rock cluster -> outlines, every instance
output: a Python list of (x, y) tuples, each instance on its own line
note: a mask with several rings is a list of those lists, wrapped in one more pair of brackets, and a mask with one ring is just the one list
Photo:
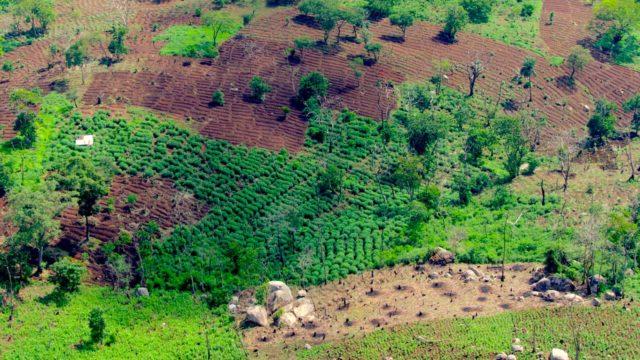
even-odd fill
[(431, 264), (443, 266), (453, 263), (455, 259), (455, 257), (453, 253), (443, 248), (439, 247), (435, 249), (435, 250), (429, 260)]
[[(307, 292), (303, 290), (298, 291), (296, 300), (293, 298), (291, 290), (284, 282), (278, 281), (272, 281), (268, 283), (267, 300), (266, 307), (261, 305), (254, 305), (246, 309), (246, 314), (245, 321), (252, 324), (260, 326), (267, 327), (274, 323), (279, 326), (290, 327), (294, 327), (301, 322), (311, 322), (315, 320), (315, 308), (313, 303), (307, 296)], [(237, 299), (236, 297), (229, 305), (229, 309), (232, 313), (236, 313), (240, 312)]]

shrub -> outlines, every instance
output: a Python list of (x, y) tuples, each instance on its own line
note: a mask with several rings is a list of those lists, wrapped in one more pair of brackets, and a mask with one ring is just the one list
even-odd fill
[(78, 291), (82, 277), (85, 272), (85, 268), (81, 265), (71, 260), (67, 256), (52, 265), (51, 269), (53, 273), (49, 280), (55, 284), (60, 291), (67, 292), (74, 292)]
[(254, 76), (250, 82), (250, 88), (252, 93), (252, 97), (255, 101), (260, 102), (264, 102), (265, 96), (268, 93), (272, 91), (271, 86), (268, 85), (265, 80), (258, 76)]
[(567, 254), (563, 249), (557, 248), (549, 248), (545, 253), (545, 261), (544, 259), (545, 270), (549, 273), (556, 273), (560, 271), (562, 267), (567, 265), (569, 263)]
[(466, 11), (462, 7), (453, 5), (449, 8), (446, 15), (444, 28), (440, 36), (446, 41), (452, 43), (456, 41), (456, 36), (459, 31), (468, 23), (469, 19)]
[(397, 2), (397, 0), (367, 0), (365, 7), (369, 14), (370, 18), (375, 20), (384, 18), (389, 16), (391, 12), (392, 8)]
[(441, 193), (438, 187), (434, 185), (428, 185), (422, 188), (416, 197), (421, 202), (430, 210), (437, 210), (439, 206)]
[(201, 17), (202, 13), (202, 9), (200, 8), (196, 8), (194, 12), (194, 16), (197, 17)]
[(211, 103), (214, 106), (223, 106), (225, 102), (224, 95), (224, 94), (221, 90), (217, 90), (212, 94)]
[(308, 100), (312, 98), (316, 98), (317, 99), (326, 96), (328, 90), (330, 85), (328, 79), (322, 74), (318, 72), (310, 72), (302, 77), (299, 82), (298, 95), (301, 102), (304, 103)]
[(11, 72), (14, 70), (14, 66), (12, 62), (10, 61), (5, 61), (2, 66), (2, 70), (6, 72)]
[(494, 0), (462, 0), (461, 5), (467, 12), (469, 17), (470, 21), (477, 24), (481, 23), (485, 23), (489, 21), (489, 20), (494, 2)]
[(91, 341), (94, 343), (100, 343), (103, 341), (105, 333), (106, 325), (103, 315), (103, 311), (97, 308), (93, 308), (89, 314), (88, 319), (88, 325), (89, 323)]
[(534, 12), (535, 8), (533, 4), (527, 3), (528, 4), (524, 4), (521, 10), (520, 15), (522, 17), (527, 18), (532, 16)]

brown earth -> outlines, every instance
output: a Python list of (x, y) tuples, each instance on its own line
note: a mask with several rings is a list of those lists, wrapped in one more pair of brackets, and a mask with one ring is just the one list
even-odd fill
[[(499, 282), (500, 267), (483, 265), (476, 267), (484, 274), (493, 278), (490, 282), (473, 281), (465, 283), (460, 274), (470, 266), (457, 264), (449, 267), (427, 266), (419, 269), (413, 266), (400, 266), (349, 276), (345, 279), (310, 289), (307, 296), (315, 303), (317, 320), (310, 326), (298, 326), (293, 329), (256, 327), (246, 329), (242, 334), (244, 344), (252, 356), (260, 358), (282, 358), (287, 351), (299, 349), (306, 344), (314, 345), (361, 335), (379, 329), (428, 320), (447, 318), (487, 316), (509, 310), (516, 310), (544, 306), (557, 306), (562, 303), (548, 303), (537, 297), (521, 297), (532, 288), (529, 283), (531, 273), (540, 265), (528, 264), (514, 264), (507, 267), (505, 283)], [(431, 280), (428, 275), (434, 272), (441, 277)], [(454, 274), (450, 277), (443, 277), (449, 270)]]
[[(103, 210), (100, 214), (90, 218), (90, 236), (104, 242), (115, 241), (123, 229), (133, 234), (141, 226), (151, 221), (157, 222), (165, 236), (175, 226), (179, 224), (194, 224), (208, 212), (208, 206), (194, 198), (193, 195), (177, 190), (170, 180), (157, 178), (147, 179), (139, 177), (126, 177), (118, 176), (113, 179), (109, 195), (99, 203)], [(73, 206), (63, 212), (61, 220), (63, 235), (57, 244), (52, 244), (69, 251), (73, 254), (81, 253), (77, 251), (85, 236), (85, 228), (84, 219), (77, 214), (77, 207)], [(108, 199), (114, 199), (114, 212), (108, 213), (104, 210), (108, 203)], [(97, 267), (93, 273), (94, 280), (100, 280), (100, 273)], [(135, 203), (129, 203), (127, 199), (131, 195), (135, 195)]]

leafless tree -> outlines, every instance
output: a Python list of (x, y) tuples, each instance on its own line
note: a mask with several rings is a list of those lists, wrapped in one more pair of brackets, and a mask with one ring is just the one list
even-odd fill
[(566, 193), (568, 188), (568, 184), (572, 169), (574, 163), (579, 151), (579, 147), (577, 141), (575, 133), (572, 132), (566, 133), (560, 135), (557, 140), (559, 145), (557, 151), (557, 155), (563, 180), (563, 193)]
[(466, 72), (469, 80), (469, 97), (474, 96), (476, 83), (482, 74), (483, 75), (487, 68), (489, 61), (489, 57), (485, 56), (484, 57), (479, 54), (476, 54), (472, 61), (463, 66)]
[[(577, 241), (581, 248), (581, 260), (583, 268), (583, 280), (585, 284), (588, 284), (589, 276), (590, 276), (595, 265), (595, 255), (602, 240), (602, 236), (601, 232), (603, 224), (602, 215), (603, 209), (595, 204), (592, 195), (591, 200), (591, 205), (586, 218), (584, 219), (577, 236)], [(591, 291), (589, 286), (587, 286), (587, 295), (591, 295)]]

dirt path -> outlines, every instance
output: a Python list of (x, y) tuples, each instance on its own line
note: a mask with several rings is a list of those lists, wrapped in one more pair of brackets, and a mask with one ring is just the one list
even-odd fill
[(401, 266), (368, 272), (361, 275), (352, 275), (342, 280), (309, 290), (309, 296), (315, 304), (317, 319), (312, 326), (298, 326), (293, 329), (252, 327), (243, 332), (243, 341), (250, 353), (257, 358), (282, 358), (287, 351), (301, 348), (306, 344), (314, 345), (359, 335), (379, 329), (421, 321), (446, 318), (486, 316), (509, 310), (516, 310), (544, 306), (558, 306), (559, 303), (548, 303), (537, 297), (523, 297), (531, 288), (529, 281), (531, 274), (538, 265), (530, 264), (508, 265), (505, 283), (499, 282), (500, 268), (483, 265), (475, 267), (490, 279), (487, 283), (481, 280), (465, 282), (460, 275), (470, 266), (461, 264), (448, 267), (431, 267), (417, 268), (413, 266)]

